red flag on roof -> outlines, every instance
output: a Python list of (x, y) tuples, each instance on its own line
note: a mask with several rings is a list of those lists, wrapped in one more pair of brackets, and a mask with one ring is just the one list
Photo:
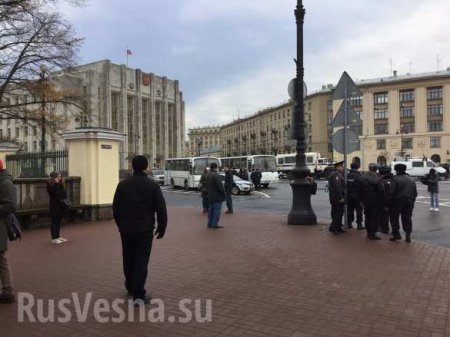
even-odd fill
[(129, 49), (127, 49), (127, 55), (133, 55), (132, 51)]

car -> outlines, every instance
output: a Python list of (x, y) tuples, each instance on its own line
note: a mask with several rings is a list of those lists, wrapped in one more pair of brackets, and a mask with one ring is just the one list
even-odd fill
[[(233, 175), (233, 186), (230, 192), (234, 195), (245, 194), (247, 195), (251, 193), (255, 188), (253, 183), (249, 181), (241, 179), (241, 178), (235, 175)], [(224, 182), (225, 178), (225, 173), (223, 172), (219, 172), (219, 176), (220, 175), (223, 182)]]
[(154, 181), (160, 185), (164, 185), (164, 170), (156, 169), (151, 171), (151, 176), (150, 176)]
[(408, 158), (404, 159), (402, 158), (400, 159), (394, 159), (391, 164), (391, 167), (395, 167), (396, 164), (402, 164), (406, 165), (406, 173), (413, 177), (422, 177), (429, 173), (430, 169), (434, 168), (441, 178), (441, 179), (445, 179), (447, 175), (447, 171), (444, 168), (437, 165), (431, 160), (426, 158)]

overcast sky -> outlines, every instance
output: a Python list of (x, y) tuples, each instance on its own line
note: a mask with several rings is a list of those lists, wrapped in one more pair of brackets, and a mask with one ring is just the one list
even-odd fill
[[(134, 53), (129, 58), (129, 67), (179, 80), (186, 105), (186, 127), (220, 125), (256, 112), (261, 109), (283, 103), (288, 99), (287, 86), (290, 79), (295, 77), (296, 33), (294, 10), (298, 1), (292, 0), (90, 0), (89, 6), (82, 8), (62, 7), (66, 17), (85, 41), (80, 54), (80, 64), (109, 58), (113, 63), (126, 64), (126, 45)], [(305, 0), (304, 4), (306, 11), (304, 30), (304, 57), (305, 79), (309, 93), (319, 90), (323, 84), (336, 83), (344, 70), (355, 80), (391, 75), (391, 62), (399, 74), (435, 71), (450, 68), (450, 0)]]

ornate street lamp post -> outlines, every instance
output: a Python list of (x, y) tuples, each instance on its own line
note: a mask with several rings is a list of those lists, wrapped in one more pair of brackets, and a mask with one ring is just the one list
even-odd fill
[(303, 27), (305, 11), (301, 0), (298, 0), (295, 12), (297, 31), (297, 49), (296, 72), (295, 98), (296, 103), (293, 114), (294, 120), (294, 137), (296, 140), (296, 165), (293, 171), (294, 180), (291, 185), (293, 192), (293, 201), (291, 210), (288, 216), (288, 224), (295, 225), (303, 225), (316, 224), (317, 220), (311, 205), (311, 192), (313, 187), (313, 183), (307, 179), (310, 172), (306, 165), (305, 158), (306, 143), (305, 130), (303, 83), (304, 72), (303, 63)]

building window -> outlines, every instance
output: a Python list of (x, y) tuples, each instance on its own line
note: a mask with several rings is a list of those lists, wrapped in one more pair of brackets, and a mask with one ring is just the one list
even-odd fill
[(15, 137), (18, 138), (19, 138), (20, 134), (19, 127), (16, 127), (15, 130)]
[(24, 129), (24, 136), (27, 137), (28, 135), (28, 126), (25, 126)]
[(375, 109), (374, 114), (374, 118), (377, 119), (387, 119), (388, 117), (388, 111), (385, 109)]
[(350, 102), (351, 106), (362, 106), (362, 97), (360, 96), (358, 97), (354, 97), (350, 98)]
[(382, 123), (384, 124), (375, 124), (374, 133), (377, 134), (388, 134), (388, 124), (386, 123)]
[(433, 148), (437, 148), (441, 147), (441, 138), (439, 137), (431, 137), (430, 140), (430, 147)]
[(413, 139), (411, 138), (403, 138), (402, 141), (402, 148), (405, 149), (411, 149), (413, 148), (412, 144), (413, 146)]
[(402, 123), (400, 124), (400, 128), (403, 134), (412, 133), (416, 132), (415, 131), (415, 123), (413, 122), (409, 122), (411, 123)]
[(7, 131), (7, 138), (10, 139), (11, 139), (11, 128), (8, 128)]
[(51, 146), (54, 151), (56, 148), (56, 140), (53, 139), (51, 142)]
[(386, 140), (384, 139), (378, 139), (377, 142), (377, 150), (387, 149), (386, 148)]
[(33, 151), (37, 151), (37, 141), (33, 141)]
[(429, 121), (428, 124), (428, 130), (429, 132), (438, 131), (443, 131), (442, 121)]
[(441, 115), (443, 114), (443, 105), (441, 104), (429, 104), (431, 105), (427, 105), (427, 111), (428, 115), (432, 116)]
[(386, 92), (377, 92), (379, 93), (374, 93), (374, 104), (387, 104), (388, 102), (388, 93)]
[(427, 98), (428, 100), (437, 99), (441, 99), (442, 97), (442, 87), (429, 87), (431, 88), (427, 88)]
[(407, 89), (409, 90), (404, 90), (400, 91), (399, 95), (400, 97), (400, 102), (410, 102), (414, 101), (415, 98), (414, 91), (413, 89)]
[(408, 106), (401, 106), (400, 109), (400, 117), (414, 117), (414, 107)]
[(33, 126), (33, 136), (37, 136), (37, 127), (35, 126)]
[(119, 99), (119, 94), (115, 93), (112, 93), (111, 96), (111, 128), (116, 131), (118, 131), (118, 119)]

